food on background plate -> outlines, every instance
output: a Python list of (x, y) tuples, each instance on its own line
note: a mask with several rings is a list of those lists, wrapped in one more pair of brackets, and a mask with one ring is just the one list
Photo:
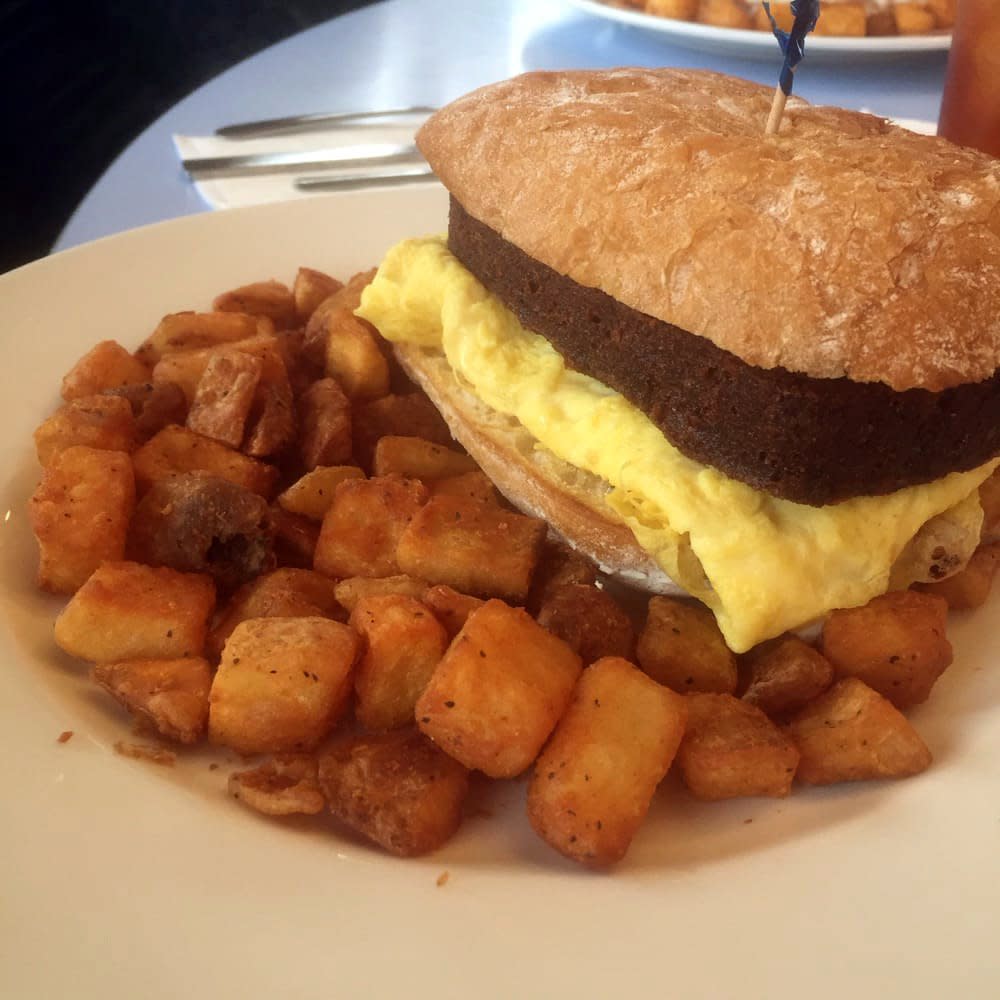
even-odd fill
[[(931, 483), (902, 486), (906, 503), (851, 511), (828, 541), (893, 539), (876, 585), (829, 604), (833, 590), (804, 572), (844, 565), (807, 547), (817, 510), (856, 503), (827, 496), (820, 508), (781, 492), (838, 489), (859, 476), (848, 451), (814, 482), (793, 464), (767, 466), (774, 495), (685, 457), (622, 395), (566, 362), (479, 284), (438, 240), (393, 250), (381, 268), (346, 281), (303, 267), (290, 288), (273, 279), (220, 294), (213, 313), (172, 313), (134, 353), (110, 341), (87, 353), (65, 382), (67, 403), (35, 433), (44, 475), (31, 505), (41, 552), (39, 585), (70, 596), (54, 627), (58, 646), (91, 664), (91, 678), (126, 710), (153, 747), (119, 741), (123, 753), (164, 760), (204, 740), (257, 759), (228, 777), (230, 794), (268, 816), (331, 814), (341, 826), (403, 857), (435, 851), (457, 831), (468, 813), (471, 771), (487, 782), (526, 775), (530, 825), (557, 851), (588, 866), (608, 866), (625, 856), (669, 767), (699, 800), (787, 795), (794, 785), (913, 776), (931, 764), (931, 752), (902, 712), (926, 698), (953, 656), (945, 631), (947, 609), (983, 602), (995, 571), (997, 477), (988, 461)], [(451, 374), (434, 328), (446, 312), (453, 321), (446, 341), (474, 363), (487, 353), (502, 371), (491, 400), (517, 394), (514, 374), (544, 391), (545, 417), (558, 431), (587, 430), (573, 457), (615, 454), (623, 467), (656, 459), (716, 514), (706, 527), (726, 531), (725, 545), (752, 563), (737, 570), (770, 612), (803, 589), (815, 616), (829, 614), (816, 646), (787, 631), (793, 618), (740, 633), (750, 613), (728, 588), (724, 604), (698, 564), (703, 536), (668, 537), (669, 559), (636, 543), (667, 530), (653, 500), (626, 498), (634, 523), (604, 502), (609, 487), (539, 444), (515, 419), (477, 401), (481, 383)], [(600, 298), (574, 305), (575, 288), (540, 264), (491, 234), (456, 204), (452, 230), (458, 246), (528, 267), (525, 275), (489, 273), (502, 291), (515, 283), (518, 308), (541, 316), (534, 295), (601, 331), (628, 314)], [(628, 108), (636, 74), (565, 74), (562, 145), (609, 89)], [(710, 178), (713, 159), (746, 158), (744, 137), (690, 131), (684, 141)], [(889, 153), (901, 137), (873, 120), (828, 111), (818, 114), (852, 131), (834, 146), (877, 143)], [(976, 180), (953, 165), (923, 200), (972, 198)], [(641, 184), (648, 210), (664, 213), (718, 194), (702, 189), (660, 200)], [(783, 545), (777, 522), (798, 535), (777, 554), (753, 549), (744, 522), (766, 521), (757, 541)], [(638, 269), (643, 241), (591, 233)], [(635, 331), (623, 321), (594, 356), (604, 365)], [(791, 138), (808, 143), (810, 114), (797, 101), (789, 107)], [(668, 73), (640, 74), (643, 88), (684, 90)], [(601, 573), (587, 552), (619, 564), (629, 588)], [(758, 213), (781, 196), (781, 171), (759, 192)], [(544, 496), (554, 525), (579, 546), (571, 549), (535, 513)], [(403, 367), (426, 385), (468, 450), (453, 440), (436, 407)], [(719, 78), (684, 74), (681, 82), (710, 92)], [(756, 109), (759, 96), (732, 80), (730, 92)], [(664, 569), (672, 570), (705, 604), (679, 594)], [(911, 263), (899, 262), (899, 295), (912, 285)], [(546, 475), (571, 488), (569, 499), (547, 493)], [(913, 473), (899, 461), (875, 470), (885, 478)], [(753, 479), (764, 460), (750, 455), (740, 474)], [(514, 85), (532, 90), (556, 80), (543, 74)], [(364, 319), (375, 307), (389, 340)], [(486, 435), (465, 437), (470, 412)], [(689, 295), (702, 298), (691, 259)], [(781, 146), (780, 166), (804, 158)], [(990, 235), (981, 231), (979, 253), (988, 257)], [(234, 401), (219, 386), (231, 373)], [(497, 178), (512, 167), (496, 158)]]
[[(858, 37), (869, 36), (918, 35), (949, 30), (954, 26), (956, 0), (830, 0), (824, 0), (820, 19), (814, 31), (821, 35)], [(750, 30), (771, 31), (771, 24), (760, 0), (603, 0), (610, 6), (636, 10), (652, 15), (676, 20), (697, 22), (716, 27)], [(789, 32), (793, 19), (789, 0), (776, 0), (770, 4), (771, 12), (780, 28)]]
[(1000, 202), (1000, 165), (984, 156), (866, 115), (791, 101), (778, 136), (762, 136), (773, 94), (769, 88), (701, 71), (623, 69), (529, 74), (468, 94), (429, 119), (416, 141), (452, 196), (448, 236), (403, 241), (388, 253), (357, 311), (394, 344), (401, 363), (438, 405), (457, 438), (516, 506), (543, 519), (608, 572), (652, 592), (692, 594), (713, 610), (728, 647), (737, 653), (840, 608), (861, 605), (888, 589), (938, 581), (965, 565), (979, 542), (982, 514), (977, 492), (996, 467), (1000, 440), (1000, 286), (988, 277), (1000, 263), (1000, 236), (990, 221)]

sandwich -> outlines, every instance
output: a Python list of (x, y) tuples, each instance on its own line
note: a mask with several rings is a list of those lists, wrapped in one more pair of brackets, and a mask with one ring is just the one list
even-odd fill
[(417, 144), (451, 195), (447, 236), (403, 241), (385, 257), (357, 312), (387, 338), (404, 368), (438, 406), (454, 434), (515, 506), (540, 518), (609, 574), (654, 593), (685, 592), (711, 607), (729, 646), (737, 652), (893, 589), (940, 579), (961, 569), (978, 544), (983, 515), (977, 492), (996, 468), (1000, 440), (1000, 162), (860, 113), (790, 101), (778, 135), (763, 136), (772, 90), (718, 74), (680, 69), (530, 73), (471, 93), (438, 112), (420, 130)]

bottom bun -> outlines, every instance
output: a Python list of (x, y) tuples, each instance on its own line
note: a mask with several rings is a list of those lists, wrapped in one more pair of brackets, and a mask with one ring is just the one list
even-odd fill
[(398, 343), (393, 349), (404, 370), (427, 394), (449, 425), (452, 434), (467, 450), (506, 498), (523, 513), (545, 520), (552, 531), (573, 548), (592, 559), (605, 574), (652, 593), (681, 595), (685, 593), (637, 543), (631, 531), (603, 500), (610, 489), (609, 483), (564, 461), (545, 448), (515, 419), (493, 410), (460, 383), (442, 352)]

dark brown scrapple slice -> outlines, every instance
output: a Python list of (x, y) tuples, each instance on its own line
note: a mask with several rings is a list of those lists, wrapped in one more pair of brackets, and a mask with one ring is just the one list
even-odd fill
[(452, 197), (448, 243), (455, 256), (530, 329), (548, 339), (570, 366), (612, 387), (644, 412), (682, 453), (769, 494), (817, 507), (860, 495), (879, 495), (976, 467), (1000, 452), (1000, 376), (936, 393), (920, 389), (896, 392), (881, 383), (859, 383), (845, 378), (817, 379), (780, 368), (758, 369), (696, 335), (629, 308), (599, 290), (580, 285), (534, 259), (470, 216)]

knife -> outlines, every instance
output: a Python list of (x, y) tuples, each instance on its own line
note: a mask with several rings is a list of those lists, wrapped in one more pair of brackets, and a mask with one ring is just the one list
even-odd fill
[(198, 156), (181, 159), (182, 166), (193, 177), (210, 175), (223, 176), (236, 176), (342, 166), (353, 166), (369, 163), (378, 164), (417, 159), (419, 155), (415, 145), (382, 143), (323, 148), (309, 151), (242, 154), (220, 156)]
[(411, 183), (424, 180), (428, 181), (437, 180), (436, 176), (428, 164), (415, 164), (373, 169), (359, 172), (322, 176), (309, 176), (295, 179), (294, 186), (303, 192), (330, 191), (372, 186), (381, 183)]

